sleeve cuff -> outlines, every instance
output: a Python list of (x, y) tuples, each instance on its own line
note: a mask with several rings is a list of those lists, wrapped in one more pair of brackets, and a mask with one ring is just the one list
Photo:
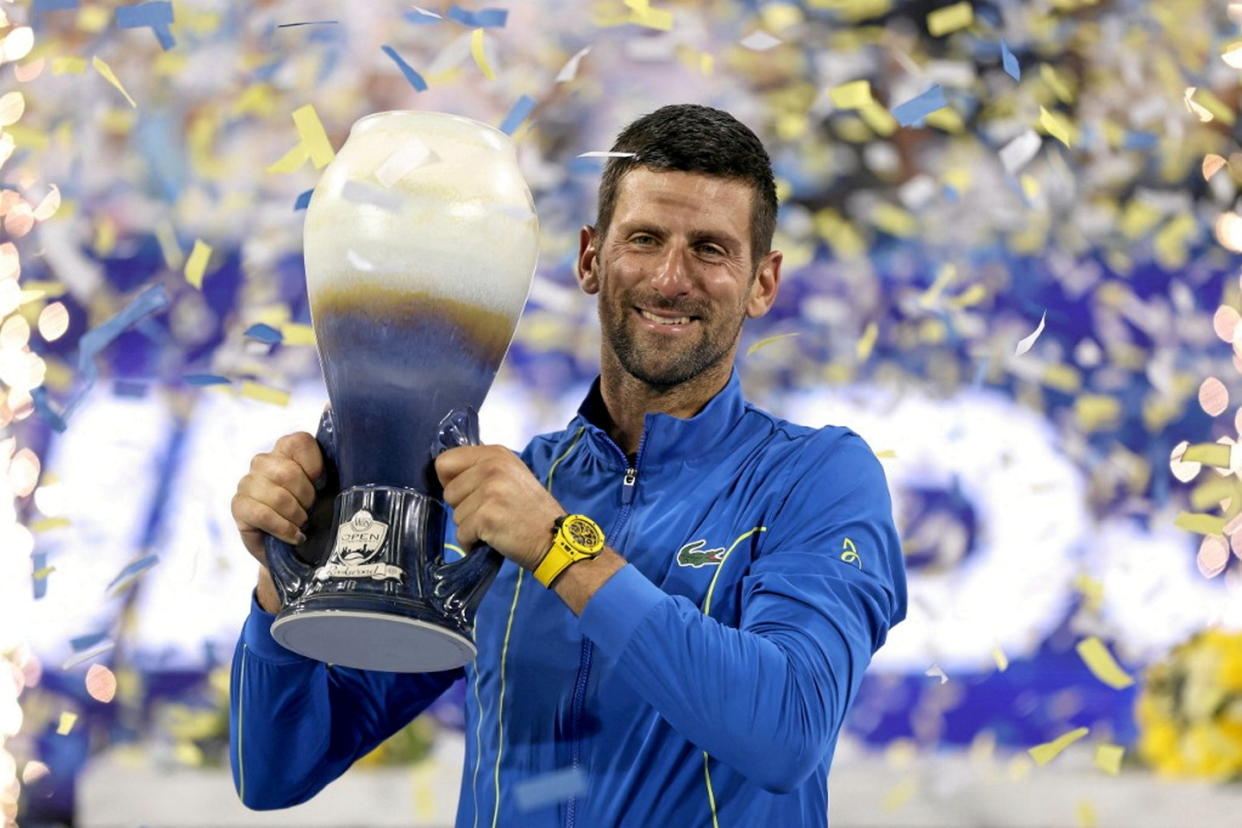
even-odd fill
[(257, 590), (252, 590), (250, 612), (243, 626), (242, 639), (248, 650), (259, 658), (276, 663), (299, 663), (313, 660), (285, 648), (271, 636), (270, 627), (276, 615), (265, 611), (257, 601)]
[(589, 599), (579, 619), (579, 632), (592, 640), (606, 652), (619, 653), (624, 649), (634, 632), (655, 605), (669, 599), (668, 595), (645, 576), (632, 564), (626, 564), (604, 583)]

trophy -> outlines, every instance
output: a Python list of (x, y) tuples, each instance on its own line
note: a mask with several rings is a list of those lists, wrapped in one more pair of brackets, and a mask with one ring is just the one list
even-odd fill
[(519, 170), (513, 140), (499, 130), (466, 118), (439, 112), (391, 111), (361, 117), (315, 187), (304, 221), (304, 254), (310, 311), (329, 400), (315, 435), (325, 458), (325, 478), (310, 513), (305, 542), (296, 549), (269, 535), (265, 540), (268, 564), (284, 607), (271, 625), (272, 636), (287, 649), (332, 664), (383, 671), (428, 672), (461, 667), (477, 655), (472, 635), (474, 613), (504, 558), (481, 542), (456, 561), (443, 558), (446, 515), (433, 458), (449, 447), (478, 444), (477, 414), (510, 343), (530, 289), (538, 252), (538, 224), (531, 195)]

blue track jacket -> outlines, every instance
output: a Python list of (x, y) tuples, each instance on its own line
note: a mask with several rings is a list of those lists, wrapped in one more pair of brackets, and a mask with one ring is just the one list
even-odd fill
[[(599, 424), (607, 421), (597, 379), (568, 429), (535, 437), (520, 456), (569, 513), (586, 513), (602, 526), (610, 546), (629, 562), (591, 598), (580, 618), (522, 568), (506, 560), (481, 604), (474, 624), (479, 657), (464, 668), (440, 673), (405, 674), (330, 667), (282, 648), (268, 633), (273, 618), (253, 600), (232, 662), (230, 735), (233, 778), (242, 802), (254, 809), (282, 808), (306, 801), (418, 714), (459, 678), (466, 678), (466, 751), (456, 823), (459, 828), (649, 826), (826, 826), (827, 777), (839, 730), (871, 657), (907, 611), (905, 572), (884, 471), (864, 439), (845, 427), (810, 428), (779, 419), (744, 400), (735, 367), (727, 385), (693, 418), (647, 413), (637, 456), (628, 458)], [(451, 519), (446, 541), (457, 540)]]

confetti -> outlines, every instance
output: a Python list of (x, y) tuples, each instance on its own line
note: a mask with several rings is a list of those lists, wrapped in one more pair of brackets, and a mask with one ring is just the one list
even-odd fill
[(856, 357), (861, 362), (865, 362), (871, 353), (878, 336), (878, 325), (874, 320), (867, 324), (856, 346)]
[(244, 336), (267, 344), (275, 344), (281, 342), (282, 336), (281, 332), (272, 326), (263, 323), (259, 323), (251, 326), (244, 331)]
[(243, 396), (259, 401), (279, 406), (287, 406), (290, 396), (290, 392), (262, 385), (252, 381), (243, 381), (240, 391)]
[(523, 812), (545, 807), (570, 798), (582, 795), (587, 789), (587, 781), (582, 769), (570, 767), (535, 776), (517, 783), (513, 789), (518, 809)]
[(576, 158), (612, 158), (635, 157), (637, 153), (629, 152), (597, 151), (590, 151), (578, 154)]
[(76, 714), (69, 712), (61, 712), (56, 731), (58, 735), (68, 735), (74, 727), (78, 717)]
[(858, 80), (836, 86), (829, 91), (830, 100), (836, 108), (846, 110), (859, 109), (873, 102), (869, 80)]
[(1198, 393), (1199, 406), (1210, 416), (1215, 417), (1224, 412), (1229, 403), (1229, 393), (1222, 381), (1215, 377), (1209, 377), (1201, 383)]
[(191, 253), (185, 264), (184, 273), (187, 283), (196, 288), (201, 290), (203, 279), (213, 248), (200, 239), (196, 239)]
[(1021, 77), (1020, 69), (1018, 61), (1010, 49), (1006, 41), (1002, 38), (1001, 43), (1002, 64), (1004, 71), (1012, 77), (1016, 81), (1020, 81)]
[(107, 585), (106, 590), (111, 591), (116, 587), (116, 591), (132, 582), (138, 575), (156, 565), (160, 559), (154, 554), (149, 554), (125, 566), (111, 582)]
[(944, 672), (942, 668), (935, 664), (934, 664), (923, 674), (929, 677), (938, 677), (942, 685), (948, 681), (948, 677)]
[(266, 172), (282, 174), (290, 173), (296, 170), (309, 160), (309, 152), (303, 143), (298, 143), (278, 160), (266, 168)]
[(333, 160), (335, 155), (323, 126), (313, 105), (308, 103), (293, 112), (293, 119), (303, 147), (305, 147), (311, 162), (315, 169), (321, 169)]
[(1229, 446), (1216, 443), (1206, 443), (1189, 446), (1183, 453), (1182, 458), (1189, 462), (1195, 462), (1222, 468), (1230, 468), (1232, 451)]
[(1196, 564), (1201, 574), (1206, 578), (1214, 578), (1222, 572), (1228, 562), (1230, 554), (1230, 549), (1224, 538), (1218, 534), (1207, 534), (1202, 540), (1196, 556)]
[(1045, 310), (1037, 327), (1032, 333), (1025, 337), (1016, 344), (1014, 356), (1020, 356), (1030, 351), (1035, 342), (1043, 331), (1045, 326), (1046, 314)]
[(1203, 158), (1201, 171), (1204, 180), (1209, 180), (1221, 169), (1227, 164), (1226, 159), (1219, 155), (1213, 154), (1209, 154)]
[(276, 28), (284, 28), (319, 25), (336, 25), (340, 22), (336, 20), (317, 20), (315, 21), (305, 21), (281, 24), (277, 24)]
[(1230, 251), (1237, 253), (1242, 253), (1242, 217), (1233, 212), (1225, 212), (1218, 217), (1214, 227), (1215, 236), (1220, 244)]
[(1184, 91), (1183, 100), (1184, 104), (1188, 111), (1195, 115), (1202, 122), (1210, 122), (1213, 118), (1213, 114), (1205, 107), (1194, 100), (1193, 97), (1197, 87), (1187, 87)]
[(395, 50), (391, 45), (383, 45), (380, 49), (394, 61), (411, 86), (417, 91), (421, 92), (428, 90), (428, 85), (421, 75), (410, 66)]
[(1061, 736), (1050, 742), (1044, 743), (1031, 748), (1027, 751), (1037, 764), (1041, 766), (1046, 765), (1072, 744), (1085, 736), (1089, 733), (1089, 729), (1085, 727), (1080, 727)]
[(1172, 475), (1181, 482), (1188, 482), (1194, 479), (1200, 472), (1202, 464), (1198, 462), (1188, 462), (1183, 460), (1183, 456), (1189, 445), (1188, 441), (1181, 441), (1173, 450), (1170, 455), (1170, 467)]
[(1174, 522), (1175, 526), (1194, 533), (1206, 535), (1223, 534), (1225, 518), (1204, 514), (1199, 514), (1182, 511), (1178, 515)]
[(182, 379), (188, 384), (194, 386), (231, 385), (232, 381), (228, 378), (223, 376), (211, 374), (185, 374)]
[(673, 27), (673, 16), (671, 11), (650, 8), (648, 0), (625, 0), (625, 5), (632, 10), (626, 22), (637, 24), (649, 28), (665, 31), (670, 31)]
[(49, 575), (55, 571), (56, 567), (54, 566), (46, 566), (32, 572), (32, 580), (39, 581), (46, 579)]
[(585, 56), (590, 52), (590, 47), (585, 47), (573, 55), (563, 66), (559, 71), (555, 78), (555, 83), (565, 83), (573, 80), (577, 75), (580, 63)]
[(475, 29), (502, 27), (506, 25), (508, 10), (495, 8), (482, 9), (472, 12), (463, 9), (454, 4), (445, 15), (446, 18)]
[(778, 45), (782, 42), (779, 38), (761, 30), (757, 30), (739, 41), (739, 45), (754, 51), (766, 51)]
[(32, 522), (28, 525), (31, 531), (37, 534), (54, 530), (54, 529), (67, 527), (71, 525), (71, 521), (65, 517), (50, 517), (40, 519)]
[(119, 28), (132, 28), (151, 27), (164, 51), (175, 47), (175, 39), (170, 28), (174, 20), (172, 3), (165, 0), (118, 7), (116, 11), (116, 21)]
[(1003, 672), (1007, 669), (1009, 662), (1007, 656), (999, 646), (995, 646), (992, 651), (993, 660), (995, 661), (998, 671)]
[(496, 80), (496, 76), (489, 62), (485, 51), (484, 30), (480, 28), (476, 28), (471, 35), (470, 46), (471, 54), (476, 64), (481, 70), (488, 80)]
[(312, 190), (308, 190), (301, 192), (295, 201), (294, 207), (294, 211), (305, 210), (309, 205), (313, 192), (313, 188)]
[(1011, 140), (999, 151), (999, 157), (1006, 172), (1011, 175), (1015, 174), (1037, 155), (1042, 143), (1038, 134), (1033, 130), (1028, 129)]
[(1091, 802), (1087, 800), (1080, 800), (1076, 803), (1075, 810), (1076, 816), (1080, 828), (1096, 828), (1098, 821), (1095, 809)]
[(511, 135), (526, 120), (536, 107), (536, 101), (528, 95), (522, 95), (510, 110), (498, 128), (506, 134)]
[(749, 356), (765, 345), (790, 337), (797, 336), (797, 332), (769, 336), (760, 340), (751, 345), (745, 355)]
[(346, 199), (355, 203), (375, 206), (390, 212), (398, 212), (401, 208), (402, 200), (397, 191), (383, 189), (369, 184), (363, 181), (352, 180), (345, 182), (341, 189), (341, 196)]
[(287, 346), (314, 346), (316, 342), (313, 327), (309, 325), (297, 323), (283, 323), (280, 332), (283, 344)]
[(1235, 309), (1227, 305), (1222, 305), (1216, 309), (1213, 319), (1213, 328), (1218, 338), (1225, 342), (1233, 342), (1238, 323), (1242, 318)]
[(1092, 636), (1079, 642), (1076, 646), (1077, 652), (1096, 678), (1105, 684), (1116, 689), (1122, 689), (1134, 684), (1134, 679), (1123, 670), (1103, 643), (1098, 637)]
[(0, 46), (0, 55), (5, 62), (16, 62), (27, 56), (33, 47), (34, 42), (33, 29), (28, 26), (19, 26), (12, 29), (4, 38), (3, 42)]
[(125, 98), (132, 108), (136, 108), (136, 103), (126, 90), (109, 65), (103, 60), (97, 56), (93, 56), (91, 62), (92, 67), (121, 93)]
[(1109, 743), (1103, 743), (1096, 746), (1093, 762), (1096, 767), (1111, 775), (1117, 776), (1120, 772), (1121, 763), (1125, 752), (1125, 747)]
[(117, 688), (117, 681), (113, 672), (104, 665), (94, 664), (88, 669), (85, 679), (85, 686), (88, 694), (95, 700), (105, 704), (110, 703), (115, 696)]
[(968, 27), (973, 21), (973, 10), (970, 2), (960, 2), (956, 4), (938, 9), (928, 14), (926, 23), (929, 32), (934, 38)]
[(917, 124), (933, 112), (947, 106), (947, 102), (942, 88), (939, 84), (935, 84), (920, 95), (893, 108), (892, 114), (901, 126), (909, 126)]
[(77, 653), (62, 664), (61, 670), (68, 670), (73, 668), (114, 648), (116, 642), (110, 641), (105, 641), (95, 646)]
[(438, 14), (432, 11), (416, 6), (414, 6), (412, 10), (404, 14), (404, 18), (411, 23), (420, 24), (429, 24), (442, 22), (443, 18)]
[(52, 63), (52, 70), (54, 75), (73, 74), (81, 74), (85, 72), (87, 65), (87, 61), (83, 58), (72, 56), (58, 56), (53, 58)]
[(26, 763), (23, 768), (21, 777), (23, 785), (30, 785), (49, 775), (50, 769), (46, 764), (36, 760), (31, 760)]
[(11, 91), (0, 97), (0, 127), (7, 127), (17, 122), (25, 112), (25, 99), (21, 91)]
[(421, 141), (415, 138), (408, 138), (404, 144), (391, 155), (376, 169), (375, 176), (377, 180), (383, 187), (388, 188), (416, 169), (433, 160), (437, 160), (429, 147)]
[(1041, 105), (1038, 124), (1043, 130), (1066, 146), (1070, 147), (1070, 127), (1062, 116), (1047, 109)]

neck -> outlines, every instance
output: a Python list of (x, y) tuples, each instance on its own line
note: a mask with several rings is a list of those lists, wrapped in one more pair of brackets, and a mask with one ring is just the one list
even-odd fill
[(614, 355), (609, 353), (601, 361), (600, 391), (610, 420), (607, 431), (620, 448), (630, 457), (637, 452), (644, 425), (644, 418), (647, 413), (662, 413), (684, 419), (696, 416), (728, 382), (732, 368), (732, 359), (727, 359), (689, 380), (670, 388), (652, 386), (629, 373), (621, 366)]

